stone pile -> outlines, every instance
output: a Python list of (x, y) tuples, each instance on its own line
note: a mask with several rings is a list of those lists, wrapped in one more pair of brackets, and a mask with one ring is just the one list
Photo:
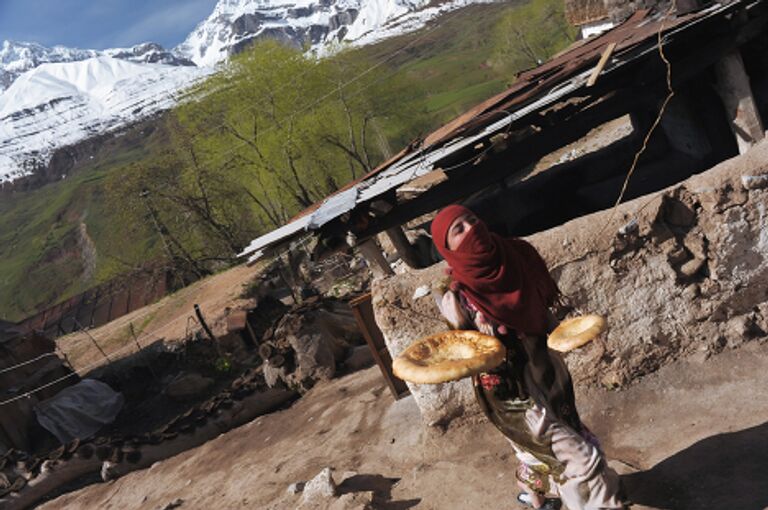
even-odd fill
[(294, 308), (265, 333), (259, 352), (266, 361), (263, 369), (266, 382), (271, 388), (282, 385), (301, 391), (309, 389), (318, 381), (329, 380), (336, 374), (337, 366), (347, 359), (353, 348), (362, 342), (362, 338), (349, 305), (342, 301), (326, 299), (312, 298), (305, 304)]

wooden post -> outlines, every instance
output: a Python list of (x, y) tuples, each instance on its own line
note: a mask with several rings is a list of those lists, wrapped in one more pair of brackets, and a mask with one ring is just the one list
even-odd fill
[(386, 234), (392, 243), (401, 259), (410, 267), (414, 269), (418, 269), (424, 267), (421, 263), (417, 252), (412, 244), (411, 244), (401, 226), (397, 226), (386, 230)]
[(409, 389), (405, 382), (395, 376), (392, 371), (392, 359), (383, 336), (375, 321), (371, 293), (367, 293), (354, 299), (349, 302), (359, 329), (362, 333), (374, 359), (378, 366), (393, 396), (396, 400), (409, 395)]
[(193, 307), (198, 320), (201, 326), (211, 341), (218, 342), (216, 338), (213, 334), (206, 322), (203, 316), (200, 308), (198, 304), (194, 304)]
[(394, 275), (394, 272), (384, 256), (375, 238), (370, 238), (363, 243), (356, 246), (357, 247), (368, 263), (375, 277), (381, 277)]
[(745, 69), (740, 51), (736, 49), (727, 54), (714, 65), (718, 86), (718, 92), (723, 102), (734, 134), (737, 142), (740, 154), (747, 152), (749, 148), (765, 136), (763, 123), (756, 105), (748, 76)]
[(93, 336), (74, 318), (73, 320), (76, 325), (87, 335), (97, 349), (107, 361), (109, 363), (111, 363), (111, 359), (107, 354), (101, 347)]

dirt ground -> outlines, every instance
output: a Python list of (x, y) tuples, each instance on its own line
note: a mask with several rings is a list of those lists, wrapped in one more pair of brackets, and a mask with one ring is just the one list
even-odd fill
[(199, 304), (204, 317), (217, 335), (222, 329), (228, 308), (236, 308), (247, 301), (239, 298), (244, 288), (263, 268), (258, 264), (250, 267), (243, 264), (196, 282), (162, 299), (156, 303), (137, 310), (100, 327), (84, 332), (77, 332), (57, 339), (57, 343), (75, 370), (84, 370), (106, 361), (94, 344), (94, 339), (113, 361), (136, 351), (136, 346), (128, 325), (132, 324), (142, 347), (159, 339), (173, 340), (185, 338), (188, 322), (194, 315), (193, 304)]
[[(289, 484), (310, 479), (325, 467), (333, 467), (340, 494), (373, 490), (375, 509), (432, 509), (515, 508), (514, 455), (502, 436), (482, 417), (468, 418), (444, 431), (424, 427), (411, 397), (394, 402), (376, 366), (318, 386), (288, 409), (259, 418), (204, 445), (110, 483), (94, 485), (46, 503), (43, 509), (160, 509), (180, 498), (182, 509), (232, 508), (291, 509), (298, 507), (302, 496), (287, 493)], [(768, 361), (764, 345), (754, 342), (710, 358), (696, 355), (668, 366), (621, 391), (591, 389), (578, 395), (583, 418), (601, 438), (611, 463), (620, 473), (636, 508), (681, 509), (763, 509), (768, 505), (768, 486), (763, 480), (764, 466), (768, 464), (768, 407), (762, 404), (768, 397)]]

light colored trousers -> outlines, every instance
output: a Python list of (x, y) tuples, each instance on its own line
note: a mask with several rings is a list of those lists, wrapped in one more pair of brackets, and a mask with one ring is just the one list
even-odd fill
[[(625, 508), (618, 497), (619, 483), (618, 475), (607, 465), (601, 450), (569, 427), (549, 417), (545, 409), (535, 406), (526, 412), (526, 422), (533, 436), (540, 440), (550, 439), (552, 450), (555, 456), (564, 466), (564, 471), (558, 479), (550, 478), (550, 486), (561, 499), (564, 506), (569, 510), (589, 510), (620, 509)], [(510, 441), (515, 450), (518, 460), (534, 469), (543, 464), (531, 454), (522, 450)]]

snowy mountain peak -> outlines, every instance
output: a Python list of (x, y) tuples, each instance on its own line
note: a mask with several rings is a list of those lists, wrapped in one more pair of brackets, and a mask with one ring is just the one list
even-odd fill
[(251, 42), (263, 38), (277, 39), (299, 48), (310, 47), (321, 54), (327, 52), (328, 48), (344, 43), (361, 45), (419, 28), (427, 21), (446, 11), (466, 5), (490, 0), (450, 0), (442, 3), (431, 0), (219, 0), (210, 16), (196, 27), (183, 43), (173, 49), (176, 53), (190, 59), (200, 66), (213, 66), (241, 50)]
[(23, 73), (0, 97), (0, 182), (17, 178), (29, 173), (29, 169), (46, 164), (56, 149), (98, 134), (108, 132), (174, 105), (178, 91), (210, 71), (192, 66), (175, 66), (139, 63), (102, 55), (75, 62), (47, 63)]
[(80, 49), (61, 46), (48, 47), (35, 43), (4, 40), (0, 49), (0, 91), (10, 86), (13, 81), (23, 73), (40, 65), (48, 63), (56, 63), (75, 62), (103, 55), (134, 62), (151, 63), (157, 63), (189, 66), (194, 64), (187, 59), (175, 55), (155, 43), (142, 43), (129, 48), (119, 48), (103, 50)]

